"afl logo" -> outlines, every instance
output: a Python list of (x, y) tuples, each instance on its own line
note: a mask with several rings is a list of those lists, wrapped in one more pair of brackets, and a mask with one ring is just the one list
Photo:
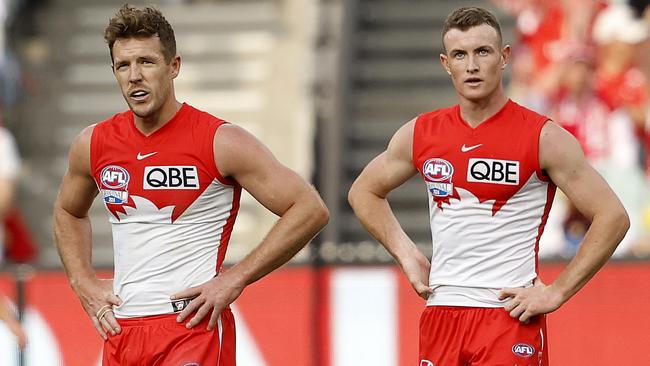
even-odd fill
[(443, 159), (438, 158), (434, 158), (426, 161), (423, 166), (423, 173), (425, 177), (428, 181), (437, 182), (449, 182), (451, 179), (454, 172), (453, 166), (447, 161)]
[(128, 172), (123, 168), (119, 166), (115, 165), (109, 165), (103, 169), (100, 176), (102, 184), (106, 187), (112, 189), (117, 189), (122, 188), (127, 186), (130, 178)]
[(512, 348), (512, 352), (516, 355), (520, 357), (524, 357), (527, 358), (533, 356), (535, 352), (535, 348), (527, 344), (521, 343), (517, 343), (519, 344), (515, 344)]

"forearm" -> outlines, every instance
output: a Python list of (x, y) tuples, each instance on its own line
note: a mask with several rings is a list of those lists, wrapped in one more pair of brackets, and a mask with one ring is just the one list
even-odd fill
[(77, 287), (78, 282), (84, 279), (94, 277), (95, 273), (92, 267), (92, 255), (91, 226), (88, 216), (79, 218), (72, 215), (57, 205), (54, 211), (54, 234), (56, 245), (70, 283), (73, 288)]
[(595, 216), (585, 236), (575, 257), (553, 283), (552, 286), (559, 290), (562, 295), (564, 303), (583, 287), (598, 271), (607, 261), (611, 256), (629, 228), (629, 219), (625, 211), (621, 209), (598, 216)]
[(329, 215), (325, 206), (314, 190), (310, 190), (297, 197), (296, 201), (281, 217), (258, 246), (240, 262), (227, 271), (229, 275), (237, 277), (237, 281), (245, 285), (251, 284), (282, 265), (288, 261), (297, 253), (326, 225)]
[(396, 260), (401, 266), (406, 258), (414, 258), (426, 259), (402, 228), (394, 214), (386, 198), (378, 196), (370, 191), (353, 187), (349, 196), (349, 202), (356, 215), (364, 227), (377, 241), (381, 243)]

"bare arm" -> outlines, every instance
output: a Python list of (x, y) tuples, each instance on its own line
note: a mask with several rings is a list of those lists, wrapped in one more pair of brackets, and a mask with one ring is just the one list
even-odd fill
[(92, 128), (87, 128), (74, 140), (69, 153), (69, 167), (63, 178), (54, 208), (54, 235), (58, 251), (70, 282), (73, 288), (82, 280), (94, 277), (95, 273), (91, 265), (91, 230), (88, 212), (97, 193), (97, 190), (90, 173), (90, 138), (92, 134)]
[(11, 332), (16, 336), (18, 344), (21, 348), (25, 347), (27, 342), (27, 338), (23, 328), (18, 320), (10, 312), (5, 303), (4, 299), (0, 297), (0, 321), (4, 321)]
[(119, 327), (111, 314), (101, 321), (96, 316), (99, 309), (105, 306), (118, 305), (122, 302), (112, 293), (112, 281), (102, 281), (97, 279), (91, 262), (92, 252), (91, 227), (88, 212), (98, 192), (90, 172), (90, 143), (93, 127), (91, 126), (80, 133), (72, 144), (69, 155), (69, 167), (64, 176), (57, 199), (54, 206), (54, 234), (56, 245), (71, 286), (79, 298), (82, 304), (102, 338), (106, 339), (105, 329), (114, 334), (119, 332)]
[(504, 289), (503, 297), (512, 296), (513, 300), (508, 303), (506, 310), (511, 312), (511, 316), (520, 318), (523, 322), (533, 315), (554, 311), (583, 287), (609, 259), (629, 228), (629, 219), (625, 210), (618, 198), (601, 176), (588, 164), (576, 140), (567, 132), (554, 123), (550, 122), (543, 127), (540, 139), (540, 163), (542, 168), (547, 171), (552, 180), (567, 196), (580, 212), (592, 222), (584, 238), (576, 255), (553, 283), (548, 286), (541, 286), (531, 289)]
[[(0, 126), (0, 155), (4, 161), (0, 165), (0, 221), (1, 223), (13, 206), (14, 202), (16, 184), (20, 160), (14, 139), (10, 132)], [(4, 243), (0, 242), (0, 251)]]
[(0, 220), (3, 219), (12, 206), (15, 189), (15, 180), (11, 178), (0, 178)]
[(356, 215), (369, 233), (383, 245), (397, 261), (418, 294), (426, 299), (431, 291), (428, 285), (428, 275), (430, 263), (404, 231), (397, 220), (386, 198), (390, 192), (401, 185), (418, 172), (412, 164), (412, 139), (415, 120), (408, 123), (398, 130), (391, 140), (387, 149), (368, 164), (353, 184), (349, 192), (348, 200)]
[(213, 310), (208, 329), (212, 329), (221, 310), (235, 300), (247, 285), (256, 281), (288, 261), (316, 235), (328, 221), (328, 212), (318, 193), (303, 179), (294, 172), (277, 161), (266, 147), (250, 134), (237, 126), (227, 125), (220, 127), (215, 137), (215, 161), (222, 175), (232, 177), (260, 203), (280, 218), (259, 245), (239, 263), (206, 284), (177, 293), (173, 297), (177, 298), (199, 296), (179, 315), (179, 321), (183, 321), (188, 315), (198, 309), (197, 313), (187, 324), (188, 329), (197, 324), (209, 311)]
[(276, 160), (268, 149), (253, 136), (239, 127), (229, 125), (221, 127), (215, 144), (219, 149), (219, 153), (215, 152), (218, 167), (222, 170), (222, 174), (232, 177), (261, 204), (280, 218), (263, 240), (249, 255), (230, 270), (241, 277), (241, 281), (247, 285), (254, 282), (286, 262), (301, 249), (326, 225), (329, 215), (326, 207), (318, 194), (313, 187), (296, 173)]

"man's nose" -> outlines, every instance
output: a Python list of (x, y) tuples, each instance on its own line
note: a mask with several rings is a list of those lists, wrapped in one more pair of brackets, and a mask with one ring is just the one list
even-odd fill
[(477, 58), (475, 55), (469, 55), (468, 58), (467, 66), (466, 67), (468, 72), (473, 73), (479, 71), (479, 66)]
[(141, 80), (142, 76), (140, 68), (138, 65), (135, 65), (131, 67), (129, 77), (129, 81), (136, 81)]

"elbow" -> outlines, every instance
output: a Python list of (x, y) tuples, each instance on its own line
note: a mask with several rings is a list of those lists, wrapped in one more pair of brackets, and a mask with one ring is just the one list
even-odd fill
[(318, 205), (316, 209), (315, 210), (315, 214), (314, 212), (315, 219), (319, 228), (320, 229), (324, 228), (328, 223), (329, 221), (330, 215), (329, 211), (327, 207), (320, 197), (319, 196)]
[(621, 241), (628, 231), (630, 227), (630, 219), (628, 214), (626, 210), (625, 210), (622, 206), (617, 214), (617, 218), (616, 221), (620, 227), (620, 231)]
[(608, 212), (608, 216), (607, 225), (616, 239), (616, 244), (620, 243), (620, 241), (624, 238), (630, 227), (630, 219), (628, 213), (622, 205), (620, 205), (613, 209)]
[(309, 220), (314, 227), (318, 230), (320, 230), (326, 226), (329, 221), (330, 216), (329, 211), (323, 200), (317, 192), (313, 190), (313, 197), (309, 200), (313, 203), (308, 207), (309, 213)]
[(348, 193), (347, 198), (349, 204), (351, 208), (355, 209), (356, 204), (358, 200), (358, 186), (356, 180), (352, 185)]

